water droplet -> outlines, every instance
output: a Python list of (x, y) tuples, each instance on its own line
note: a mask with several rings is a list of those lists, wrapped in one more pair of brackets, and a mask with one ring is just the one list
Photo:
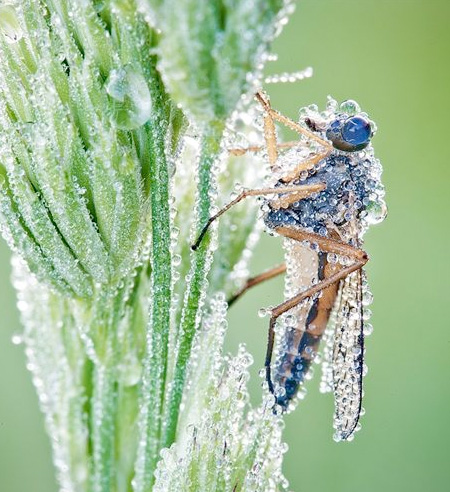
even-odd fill
[(23, 341), (23, 336), (20, 334), (14, 334), (12, 338), (12, 342), (14, 345), (18, 345), (22, 344), (24, 340)]
[(364, 335), (367, 336), (371, 335), (373, 332), (373, 325), (369, 323), (365, 323), (364, 326)]
[(369, 203), (366, 209), (367, 213), (365, 219), (368, 224), (372, 225), (377, 224), (383, 221), (387, 214), (387, 207), (384, 201), (380, 200), (378, 201), (373, 201)]
[(0, 32), (4, 35), (7, 42), (11, 44), (16, 42), (23, 38), (23, 32), (18, 19), (15, 9), (10, 5), (5, 5), (0, 7)]
[(262, 318), (267, 316), (269, 312), (269, 310), (265, 308), (260, 308), (258, 312), (258, 316)]
[(141, 72), (130, 65), (121, 68), (112, 70), (105, 84), (105, 89), (111, 99), (113, 120), (116, 126), (122, 129), (133, 130), (143, 125), (150, 119), (152, 107), (151, 96), (147, 83)]
[(366, 290), (363, 294), (362, 300), (363, 306), (367, 306), (373, 303), (373, 296), (371, 292), (368, 290)]
[(349, 115), (354, 115), (361, 112), (361, 111), (360, 107), (356, 101), (352, 100), (347, 100), (343, 102), (342, 102), (340, 106), (341, 111), (345, 112)]

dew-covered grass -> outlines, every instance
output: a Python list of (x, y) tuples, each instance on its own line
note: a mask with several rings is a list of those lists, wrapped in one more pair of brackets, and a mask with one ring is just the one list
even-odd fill
[(248, 260), (258, 235), (255, 204), (234, 211), (208, 236), (196, 254), (189, 247), (198, 230), (237, 182), (253, 187), (265, 169), (257, 159), (228, 157), (226, 147), (260, 143), (261, 129), (253, 113), (252, 95), (261, 83), (261, 70), (269, 55), (270, 44), (286, 22), (291, 6), (288, 1), (132, 0), (22, 0), (0, 5), (0, 229), (14, 253), (14, 280), (24, 331), (14, 342), (23, 344), (53, 450), (53, 458), (61, 491), (244, 491), (281, 490), (288, 487), (280, 469), (284, 451), (281, 419), (273, 415), (268, 400), (251, 409), (246, 386), (251, 358), (243, 347), (233, 356), (224, 356), (222, 348), (227, 312), (226, 298), (246, 277)]

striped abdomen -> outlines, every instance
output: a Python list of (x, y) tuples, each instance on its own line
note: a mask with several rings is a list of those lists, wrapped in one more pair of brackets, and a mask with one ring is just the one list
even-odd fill
[[(280, 352), (274, 372), (273, 379), (277, 397), (277, 403), (285, 409), (295, 396), (311, 365), (312, 361), (318, 350), (320, 341), (325, 330), (338, 292), (339, 284), (334, 284), (322, 291), (322, 295), (313, 301), (308, 302), (297, 308), (292, 309), (294, 323), (291, 327), (287, 319), (287, 327), (279, 346)], [(316, 260), (313, 264), (316, 271), (311, 276), (309, 283), (314, 279), (319, 282), (330, 275), (336, 266), (327, 262), (327, 253), (312, 253), (316, 256)], [(290, 261), (300, 260), (298, 255), (305, 253), (304, 246), (291, 245), (291, 256)], [(292, 274), (290, 290), (296, 289), (297, 292), (306, 289), (309, 285), (297, 285), (303, 283), (292, 281)], [(285, 389), (280, 391), (279, 387)], [(297, 275), (297, 279), (302, 278)]]

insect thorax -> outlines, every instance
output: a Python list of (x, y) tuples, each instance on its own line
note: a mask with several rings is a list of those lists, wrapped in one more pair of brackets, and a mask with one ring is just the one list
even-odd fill
[[(374, 157), (370, 148), (357, 153), (334, 152), (320, 163), (307, 175), (294, 181), (289, 185), (311, 184), (322, 183), (326, 184), (326, 189), (310, 197), (291, 204), (287, 209), (275, 209), (270, 206), (266, 207), (265, 223), (271, 229), (284, 225), (299, 227), (326, 236), (331, 225), (345, 229), (345, 225), (351, 221), (357, 225), (358, 235), (362, 235), (369, 224), (377, 221), (377, 216), (384, 212), (382, 200), (384, 192), (379, 179), (381, 172), (381, 167), (378, 161)], [(276, 186), (287, 186), (280, 179)]]
[[(379, 160), (375, 158), (371, 144), (358, 151), (346, 151), (334, 149), (328, 157), (324, 158), (310, 171), (303, 171), (297, 179), (288, 183), (284, 182), (283, 175), (289, 175), (292, 169), (325, 149), (310, 141), (301, 141), (298, 148), (293, 148), (278, 157), (277, 170), (280, 179), (274, 186), (304, 185), (322, 183), (326, 184), (326, 189), (310, 197), (291, 204), (288, 208), (278, 209), (270, 207), (270, 201), (265, 208), (265, 223), (271, 229), (281, 225), (300, 227), (326, 236), (330, 227), (336, 226), (344, 232), (349, 221), (356, 227), (356, 234), (361, 237), (369, 225), (381, 221), (385, 216), (384, 189), (381, 183), (381, 174), (382, 170)], [(347, 101), (339, 106), (330, 97), (326, 111), (320, 113), (315, 105), (300, 110), (300, 123), (307, 128), (311, 121), (315, 122), (315, 133), (322, 138), (327, 138), (327, 130), (332, 122), (358, 115), (363, 115), (375, 130), (375, 124), (371, 122), (354, 101)]]

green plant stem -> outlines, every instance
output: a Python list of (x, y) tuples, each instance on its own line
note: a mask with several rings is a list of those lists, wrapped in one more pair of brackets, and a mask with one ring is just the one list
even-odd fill
[[(223, 294), (235, 288), (231, 270), (240, 262), (254, 223), (248, 210), (236, 223), (247, 224), (241, 232), (226, 234), (214, 265), (210, 233), (196, 252), (190, 252), (188, 234), (197, 235), (210, 216), (216, 192), (216, 168), (226, 121), (246, 108), (245, 94), (252, 92), (287, 0), (224, 1), (220, 0), (75, 0), (26, 0), (0, 4), (0, 231), (27, 265), (15, 259), (15, 279), (25, 331), (27, 355), (46, 419), (62, 490), (77, 492), (238, 491), (237, 482), (228, 486), (229, 470), (242, 469), (242, 489), (265, 491), (269, 474), (260, 466), (255, 489), (243, 482), (255, 478), (254, 458), (247, 462), (227, 449), (231, 425), (252, 437), (241, 404), (245, 391), (237, 391), (248, 376), (243, 352), (227, 370), (229, 360), (221, 356), (227, 309)], [(237, 127), (240, 140), (253, 129), (243, 120)], [(241, 173), (226, 168), (230, 186)], [(260, 445), (245, 436), (242, 446), (251, 441), (257, 450)], [(268, 423), (262, 419), (251, 424), (258, 428)], [(239, 450), (240, 442), (231, 440), (234, 450)], [(196, 432), (181, 432), (193, 425)], [(218, 455), (225, 466), (216, 466)]]
[(91, 423), (93, 446), (93, 473), (92, 475), (93, 485), (92, 489), (96, 492), (109, 492), (112, 490), (111, 483), (114, 479), (114, 447), (115, 425), (117, 406), (117, 397), (115, 385), (113, 368), (108, 366), (102, 366), (94, 368), (93, 381), (94, 388), (93, 397), (93, 405), (91, 419)]
[(98, 293), (93, 304), (93, 318), (90, 330), (96, 342), (98, 359), (94, 364), (92, 376), (92, 403), (90, 413), (90, 433), (92, 437), (92, 490), (96, 492), (109, 492), (114, 489), (116, 459), (114, 451), (114, 445), (116, 433), (116, 417), (118, 409), (118, 398), (117, 385), (119, 350), (117, 342), (118, 325), (123, 314), (124, 300), (126, 289), (115, 291), (106, 290)]
[(146, 362), (144, 366), (144, 380), (142, 388), (144, 402), (147, 394), (154, 395), (154, 399), (147, 408), (144, 425), (145, 435), (143, 476), (140, 477), (138, 490), (150, 490), (156, 465), (161, 447), (161, 420), (164, 390), (166, 382), (167, 362), (169, 338), (171, 294), (171, 271), (169, 185), (170, 181), (168, 166), (165, 154), (164, 141), (165, 132), (162, 127), (167, 127), (167, 123), (161, 116), (152, 122), (149, 133), (150, 145), (149, 173), (151, 182), (150, 187), (150, 196), (152, 215), (152, 246), (151, 250), (152, 260), (151, 285), (152, 296), (149, 328), (148, 333)]
[[(193, 339), (199, 322), (199, 310), (205, 285), (208, 266), (209, 245), (210, 241), (209, 235), (202, 243), (201, 247), (192, 255), (189, 286), (185, 298), (181, 319), (181, 325), (178, 337), (177, 351), (173, 378), (164, 416), (165, 430), (162, 442), (162, 447), (168, 447), (174, 442), (176, 434), (182, 396), (186, 375), (186, 367), (190, 357)], [(215, 187), (212, 169), (220, 150), (220, 144), (224, 125), (221, 121), (210, 127), (214, 129), (203, 137), (198, 172), (197, 208), (196, 212), (197, 222), (199, 229), (208, 220), (211, 214), (211, 190)]]

